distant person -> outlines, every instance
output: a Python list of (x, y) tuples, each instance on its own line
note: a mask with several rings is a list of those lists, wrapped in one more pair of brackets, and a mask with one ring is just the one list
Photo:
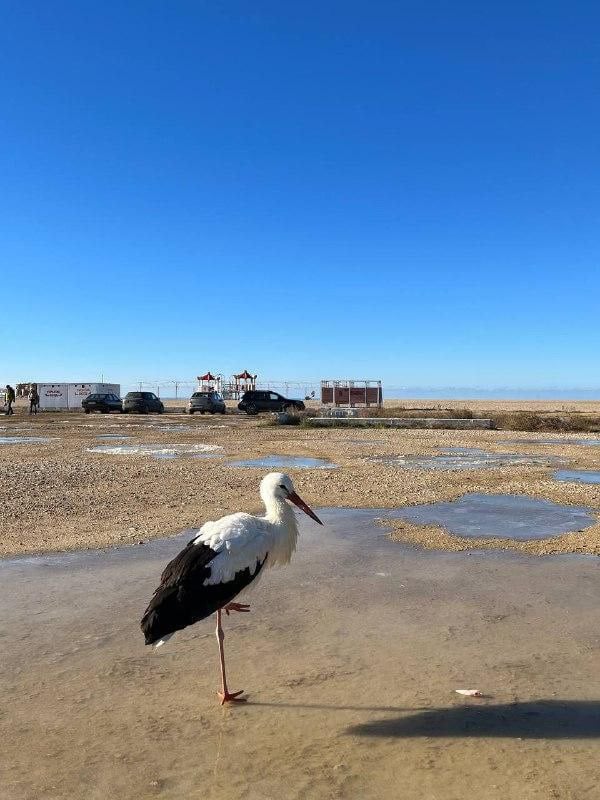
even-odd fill
[(5, 414), (10, 415), (14, 414), (12, 407), (13, 402), (15, 402), (15, 391), (13, 387), (9, 385), (6, 385), (5, 398)]
[(39, 399), (39, 395), (36, 388), (32, 387), (29, 392), (28, 397), (30, 406), (29, 409), (29, 414), (38, 414)]

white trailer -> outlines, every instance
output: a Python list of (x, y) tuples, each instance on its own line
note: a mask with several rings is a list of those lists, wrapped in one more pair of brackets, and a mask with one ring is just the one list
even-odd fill
[(68, 385), (68, 406), (69, 410), (81, 410), (81, 403), (86, 397), (93, 393), (113, 393), (120, 397), (120, 385), (108, 383), (73, 383)]
[(38, 385), (38, 391), (40, 402), (38, 407), (42, 410), (55, 410), (68, 409), (68, 384), (64, 383), (42, 383)]
[(82, 410), (81, 402), (92, 393), (113, 393), (120, 396), (120, 384), (86, 382), (88, 383), (38, 383), (38, 389), (41, 410), (73, 410), (78, 411)]

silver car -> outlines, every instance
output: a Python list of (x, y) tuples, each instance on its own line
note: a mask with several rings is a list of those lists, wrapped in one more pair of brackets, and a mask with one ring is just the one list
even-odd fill
[(225, 402), (220, 394), (215, 391), (198, 391), (193, 394), (190, 399), (188, 405), (188, 413), (193, 414), (198, 412), (202, 414), (207, 413), (216, 414), (214, 413), (226, 414), (226, 409)]

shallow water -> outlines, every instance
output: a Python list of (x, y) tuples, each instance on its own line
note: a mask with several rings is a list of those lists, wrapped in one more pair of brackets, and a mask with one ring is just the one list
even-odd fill
[[(541, 559), (494, 553), (438, 553), (392, 543), (375, 523), (377, 517), (397, 515), (384, 510), (318, 510), (326, 526), (320, 528), (302, 517), (299, 551), (285, 570), (267, 570), (255, 592), (248, 597), (252, 613), (225, 618), (225, 643), (231, 688), (248, 690), (248, 704), (222, 708), (216, 702), (218, 666), (212, 621), (207, 620), (178, 635), (157, 653), (145, 648), (137, 623), (165, 564), (191, 536), (192, 532), (143, 546), (0, 562), (1, 645), (0, 678), (2, 686), (0, 783), (7, 800), (90, 800), (151, 798), (225, 800), (397, 800), (458, 800), (470, 796), (483, 800), (592, 797), (600, 779), (600, 725), (597, 618), (600, 596), (597, 558), (572, 556)], [(459, 697), (455, 688), (479, 688), (486, 696), (479, 700)]]
[(542, 539), (571, 531), (577, 531), (593, 525), (595, 520), (589, 510), (583, 507), (560, 505), (548, 500), (540, 500), (521, 495), (492, 495), (469, 493), (452, 502), (441, 502), (404, 508), (399, 512), (399, 516), (417, 524), (441, 526), (453, 533), (465, 537), (481, 538), (496, 537), (521, 540), (531, 540)]
[(146, 425), (143, 427), (150, 428), (157, 430), (175, 432), (183, 431), (188, 431), (196, 429), (192, 426), (187, 424), (178, 424), (152, 424)]
[(304, 469), (315, 469), (313, 468), (328, 469), (337, 468), (337, 465), (331, 463), (324, 459), (305, 457), (281, 456), (272, 455), (254, 459), (230, 461), (227, 465), (231, 467), (251, 467), (271, 469), (299, 468)]
[(600, 438), (590, 438), (586, 439), (570, 438), (562, 438), (524, 439), (519, 439), (503, 440), (502, 443), (507, 444), (552, 445), (556, 446), (563, 445), (600, 446)]
[(87, 448), (87, 452), (101, 453), (112, 455), (148, 455), (158, 459), (170, 459), (182, 456), (215, 451), (222, 450), (221, 446), (204, 444), (167, 444), (163, 445), (139, 444), (137, 445), (98, 445), (93, 447)]
[(54, 441), (58, 441), (58, 437), (21, 436), (0, 436), (0, 445), (18, 445), (41, 444), (45, 444)]
[(449, 447), (444, 449), (442, 454), (430, 456), (375, 456), (368, 459), (409, 469), (439, 470), (454, 471), (452, 470), (488, 469), (519, 465), (546, 465), (564, 463), (561, 459), (550, 456), (539, 456), (527, 454), (511, 453), (497, 453), (478, 448), (471, 448)]
[(131, 439), (132, 437), (128, 435), (122, 434), (103, 434), (95, 437), (96, 439), (107, 440), (120, 440)]
[(554, 477), (559, 481), (584, 483), (589, 484), (600, 484), (600, 472), (588, 470), (559, 470), (554, 473)]

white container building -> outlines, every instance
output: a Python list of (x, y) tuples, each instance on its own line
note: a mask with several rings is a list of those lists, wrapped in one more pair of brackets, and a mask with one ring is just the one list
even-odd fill
[(104, 383), (39, 383), (38, 390), (41, 410), (82, 410), (81, 402), (91, 393), (113, 393), (120, 397), (120, 384)]

